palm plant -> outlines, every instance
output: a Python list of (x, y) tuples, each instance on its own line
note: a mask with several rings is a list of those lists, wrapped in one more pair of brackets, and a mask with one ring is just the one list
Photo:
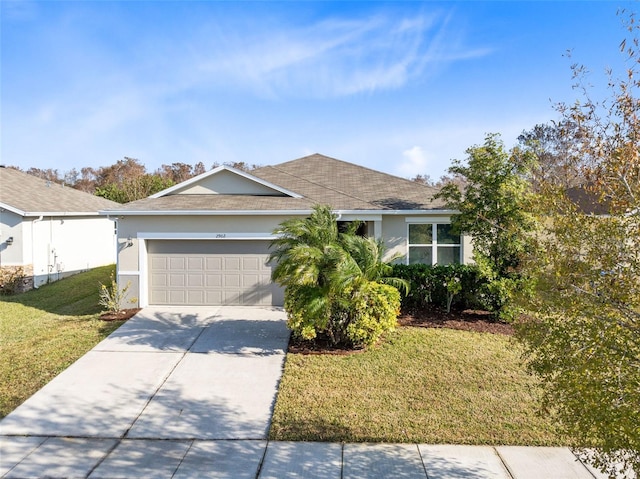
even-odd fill
[(302, 219), (294, 218), (285, 221), (273, 232), (277, 237), (271, 244), (272, 251), (269, 258), (270, 262), (277, 262), (272, 274), (272, 279), (283, 286), (297, 286), (306, 285), (325, 286), (328, 282), (328, 276), (342, 261), (345, 253), (340, 244), (336, 217), (327, 206), (316, 206), (310, 217)]
[[(383, 304), (384, 313), (380, 312), (373, 307), (366, 319), (370, 324), (381, 322), (371, 319), (397, 309), (389, 298), (394, 295), (387, 290), (381, 291), (376, 282), (386, 282), (406, 289), (408, 285), (405, 281), (388, 277), (391, 267), (383, 261), (384, 250), (382, 241), (355, 236), (356, 223), (344, 233), (339, 232), (335, 215), (328, 206), (316, 206), (310, 217), (302, 219), (289, 219), (282, 223), (274, 232), (278, 237), (271, 243), (270, 262), (277, 262), (272, 273), (272, 280), (285, 287), (285, 304), (289, 317), (289, 325), (297, 334), (307, 339), (315, 338), (318, 333), (326, 335), (334, 344), (348, 342), (349, 331), (354, 329), (353, 323), (363, 316), (364, 312), (354, 310), (368, 298), (370, 304)], [(378, 336), (364, 334), (360, 328), (359, 333), (367, 341)], [(387, 305), (390, 300), (393, 304)]]
[(360, 278), (365, 280), (388, 284), (405, 293), (408, 293), (410, 287), (409, 282), (403, 279), (390, 276), (392, 272), (393, 268), (389, 263), (398, 257), (394, 257), (387, 262), (384, 261), (385, 246), (383, 240), (370, 237), (366, 238), (359, 236), (347, 234), (340, 234), (340, 243), (344, 249), (349, 253), (350, 265), (354, 279)]

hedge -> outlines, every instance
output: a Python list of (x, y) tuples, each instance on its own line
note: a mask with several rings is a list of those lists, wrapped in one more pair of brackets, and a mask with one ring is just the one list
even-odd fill
[[(434, 266), (422, 264), (413, 264), (409, 265), (395, 264), (391, 275), (409, 281), (411, 288), (408, 294), (402, 296), (401, 305), (403, 310), (417, 309), (435, 306), (447, 309), (448, 294), (453, 294), (451, 308), (459, 310), (470, 309), (488, 309), (489, 304), (487, 294), (488, 281), (482, 275), (476, 265), (438, 265)], [(447, 284), (453, 285), (453, 281), (458, 283), (454, 289), (450, 286), (448, 291)]]

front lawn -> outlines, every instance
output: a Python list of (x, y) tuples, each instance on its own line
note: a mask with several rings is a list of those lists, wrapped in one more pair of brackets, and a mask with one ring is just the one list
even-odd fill
[(527, 374), (519, 360), (520, 347), (512, 338), (501, 335), (444, 329), (401, 327), (378, 346), (364, 352), (347, 355), (325, 354), (321, 355), (288, 353), (269, 438), (273, 440), (446, 443), (452, 444), (567, 445), (570, 441), (559, 436), (551, 421), (537, 415), (539, 389), (534, 378)]
[(114, 267), (108, 266), (75, 275), (16, 296), (0, 296), (0, 418), (6, 415), (117, 328), (122, 322), (106, 322), (99, 320), (100, 309), (98, 305), (99, 283), (108, 284)]

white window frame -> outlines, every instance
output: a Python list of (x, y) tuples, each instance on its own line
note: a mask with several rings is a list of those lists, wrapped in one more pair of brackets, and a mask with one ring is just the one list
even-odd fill
[[(459, 243), (455, 244), (438, 244), (437, 226), (442, 225), (450, 225), (451, 223), (447, 221), (428, 219), (411, 219), (407, 218), (406, 241), (406, 265), (410, 264), (409, 253), (411, 247), (431, 247), (432, 255), (432, 260), (431, 265), (433, 266), (437, 265), (438, 248), (457, 247), (459, 248), (459, 256), (458, 261), (461, 265), (463, 261), (463, 242), (462, 235), (459, 235)], [(410, 243), (410, 239), (409, 230), (411, 225), (419, 225), (422, 224), (430, 224), (432, 228), (432, 242), (428, 244), (414, 244)]]

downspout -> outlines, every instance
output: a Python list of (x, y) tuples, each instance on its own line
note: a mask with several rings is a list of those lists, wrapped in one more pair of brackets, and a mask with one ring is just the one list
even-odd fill
[(35, 230), (34, 226), (36, 222), (39, 222), (43, 220), (43, 215), (40, 215), (38, 219), (33, 220), (31, 224), (31, 230), (32, 235), (31, 239), (32, 251), (32, 278), (34, 290), (38, 288), (36, 284), (35, 265)]
[(119, 233), (118, 228), (118, 216), (112, 218), (110, 215), (107, 215), (107, 219), (114, 222), (115, 232), (114, 243), (113, 247), (116, 252), (116, 270), (115, 268), (116, 274), (116, 281), (118, 284), (119, 274), (119, 259), (118, 238)]

